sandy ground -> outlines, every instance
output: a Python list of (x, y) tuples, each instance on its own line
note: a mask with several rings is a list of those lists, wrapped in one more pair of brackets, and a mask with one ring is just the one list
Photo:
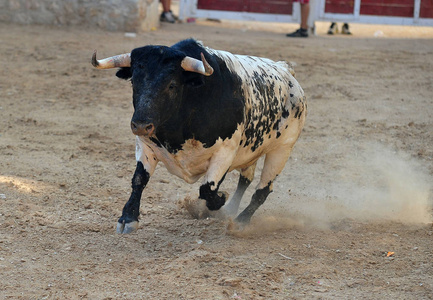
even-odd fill
[[(0, 24), (0, 51), (2, 62), (0, 77), (0, 299), (397, 299), (431, 299), (433, 294), (432, 210), (433, 138), (433, 44), (431, 28), (406, 28), (353, 26), (351, 37), (319, 35), (308, 39), (287, 40), (279, 27), (254, 28), (201, 21), (195, 24), (163, 25), (161, 29), (132, 37), (95, 30)], [(139, 231), (130, 235), (115, 235), (116, 223), (130, 192), (130, 181), (135, 167), (134, 138), (128, 126), (132, 112), (130, 83), (115, 78), (115, 70), (94, 70), (89, 62), (93, 50), (98, 49), (100, 57), (126, 52), (146, 44), (170, 44), (193, 35), (208, 46), (233, 52), (296, 62), (296, 75), (308, 98), (309, 111), (306, 126), (284, 171), (275, 183), (275, 190), (243, 231), (228, 231), (229, 221), (212, 218), (199, 220), (193, 218), (182, 206), (184, 199), (197, 197), (198, 184), (188, 185), (159, 166), (144, 193)], [(238, 173), (228, 175), (221, 189), (234, 193)], [(252, 187), (241, 206), (246, 206)], [(375, 38), (378, 29), (385, 33)]]

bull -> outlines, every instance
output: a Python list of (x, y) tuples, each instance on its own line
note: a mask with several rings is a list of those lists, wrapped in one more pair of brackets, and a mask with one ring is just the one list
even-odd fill
[[(186, 39), (170, 47), (151, 45), (134, 49), (129, 53), (98, 60), (94, 51), (92, 65), (98, 69), (119, 68), (115, 76), (132, 82), (134, 112), (130, 123), (132, 132), (136, 137), (136, 168), (132, 180), (132, 192), (117, 223), (117, 233), (130, 233), (138, 228), (139, 209), (142, 193), (159, 162), (163, 162), (168, 171), (189, 183), (193, 183), (203, 177), (203, 181), (199, 189), (199, 198), (205, 200), (208, 210), (219, 210), (222, 206), (226, 214), (236, 216), (243, 195), (253, 179), (257, 162), (260, 157), (265, 156), (261, 177), (249, 204), (234, 220), (239, 224), (247, 224), (255, 212), (264, 202), (273, 189), (273, 182), (284, 167), (304, 125), (307, 107), (303, 90), (295, 78), (293, 69), (285, 62), (276, 62), (269, 59), (242, 55), (235, 55), (228, 52), (212, 49), (193, 39)], [(236, 190), (230, 201), (225, 204), (229, 194), (218, 190), (226, 175), (231, 170), (239, 170), (240, 176)]]

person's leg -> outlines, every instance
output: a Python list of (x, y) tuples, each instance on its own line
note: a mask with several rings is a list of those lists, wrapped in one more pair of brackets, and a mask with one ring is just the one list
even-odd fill
[(300, 28), (294, 32), (286, 35), (288, 37), (308, 37), (308, 20), (310, 9), (309, 1), (300, 1), (301, 19)]
[(160, 17), (160, 21), (162, 22), (175, 23), (176, 19), (174, 15), (172, 14), (171, 9), (171, 0), (160, 0), (161, 3), (163, 8), (163, 11)]
[(300, 24), (302, 29), (308, 30), (308, 19), (310, 11), (310, 7), (309, 3), (302, 3), (300, 4), (301, 12), (301, 24)]
[(170, 12), (171, 2), (171, 0), (160, 0), (161, 3), (163, 8), (163, 12)]

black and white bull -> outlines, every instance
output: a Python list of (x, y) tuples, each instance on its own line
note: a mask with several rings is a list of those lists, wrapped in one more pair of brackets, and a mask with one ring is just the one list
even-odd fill
[(247, 223), (259, 206), (263, 204), (273, 188), (273, 181), (282, 170), (304, 125), (307, 107), (304, 92), (295, 78), (293, 70), (284, 62), (277, 62), (264, 58), (232, 54), (228, 52), (211, 49), (192, 39), (188, 39), (171, 46), (147, 46), (135, 49), (131, 52), (97, 61), (95, 51), (91, 63), (99, 69), (122, 67), (116, 74), (119, 78), (130, 79), (132, 84), (134, 113), (131, 122), (131, 128), (136, 137), (136, 169), (132, 179), (132, 193), (118, 221), (117, 233), (129, 233), (138, 228), (139, 207), (143, 190), (154, 172), (158, 162), (162, 161), (169, 172), (191, 184), (204, 177), (198, 196), (205, 201), (209, 210), (218, 210), (225, 204), (227, 197), (226, 192), (220, 192), (219, 188), (227, 173), (235, 169), (240, 171), (238, 186), (231, 201), (223, 207), (227, 214), (236, 215), (243, 194), (252, 181), (258, 158), (265, 156), (264, 164), (259, 183), (249, 205), (234, 219), (240, 223)]

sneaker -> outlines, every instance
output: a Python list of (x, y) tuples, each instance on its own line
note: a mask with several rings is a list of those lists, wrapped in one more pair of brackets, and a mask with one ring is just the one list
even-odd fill
[(308, 31), (307, 29), (299, 28), (299, 29), (292, 33), (286, 34), (287, 37), (308, 37)]
[(175, 19), (172, 13), (170, 12), (163, 12), (160, 17), (160, 21), (162, 22), (175, 23), (176, 20)]
[(333, 35), (337, 33), (338, 33), (338, 28), (336, 23), (334, 21), (330, 26), (327, 33), (329, 35)]
[(344, 23), (342, 27), (342, 32), (341, 32), (342, 34), (351, 35), (352, 33), (350, 32), (348, 23)]
[(180, 20), (179, 19), (178, 16), (175, 15), (172, 11), (171, 9), (170, 11), (169, 11), (175, 20), (176, 21)]

